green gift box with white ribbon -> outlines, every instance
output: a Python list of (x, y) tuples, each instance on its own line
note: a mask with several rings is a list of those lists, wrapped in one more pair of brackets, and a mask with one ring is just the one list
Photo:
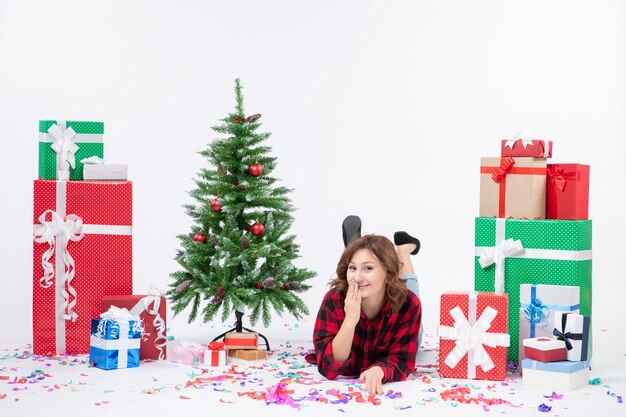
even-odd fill
[[(592, 220), (530, 220), (477, 217), (475, 223), (475, 264), (474, 287), (476, 291), (491, 292), (507, 292), (509, 297), (509, 332), (511, 336), (511, 346), (517, 346), (519, 341), (520, 284), (538, 284), (576, 286), (580, 287), (580, 314), (591, 317), (592, 302)], [(518, 349), (509, 349), (507, 357), (511, 360), (518, 360)]]
[(104, 132), (104, 123), (89, 121), (73, 121), (39, 120), (39, 178), (53, 180), (83, 180), (83, 164), (79, 161), (94, 156), (103, 158), (104, 150), (103, 136)]

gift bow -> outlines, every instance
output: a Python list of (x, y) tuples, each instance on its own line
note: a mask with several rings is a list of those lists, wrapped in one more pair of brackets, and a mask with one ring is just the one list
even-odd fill
[(547, 180), (550, 187), (554, 185), (558, 187), (560, 191), (564, 191), (568, 181), (573, 181), (580, 180), (578, 172), (567, 172), (567, 174), (563, 168), (556, 168), (549, 164), (547, 171)]
[[(64, 220), (58, 213), (51, 210), (47, 210), (42, 213), (38, 219), (41, 226), (37, 226), (34, 233), (34, 241), (38, 243), (48, 243), (48, 248), (42, 256), (42, 267), (44, 271), (44, 275), (40, 278), (40, 285), (45, 288), (51, 287), (55, 274), (53, 266), (50, 260), (55, 251), (55, 244), (60, 245), (63, 255), (63, 284), (62, 294), (64, 301), (63, 308), (65, 320), (69, 320), (76, 321), (78, 315), (72, 310), (76, 303), (76, 291), (71, 284), (75, 274), (75, 262), (68, 250), (67, 245), (69, 241), (78, 241), (82, 239), (84, 235), (82, 229), (83, 223), (81, 218), (74, 214), (66, 215)], [(46, 214), (51, 213), (51, 221), (46, 221)], [(74, 298), (70, 303), (69, 299), (69, 294)]]
[(557, 337), (558, 340), (564, 341), (566, 346), (567, 350), (572, 350), (573, 346), (570, 340), (583, 340), (583, 334), (579, 333), (565, 332), (567, 321), (568, 314), (563, 314), (561, 317), (561, 332), (556, 328), (553, 329), (553, 335)]
[(511, 238), (501, 241), (494, 247), (485, 248), (482, 252), (478, 260), (482, 268), (485, 268), (495, 263), (495, 283), (494, 281), (495, 292), (500, 293), (504, 292), (504, 262), (507, 257), (521, 253), (524, 249), (520, 240), (515, 240)]
[(506, 175), (511, 168), (515, 163), (514, 159), (511, 157), (500, 158), (500, 166), (492, 171), (491, 177), (494, 182), (499, 183)]
[(225, 345), (224, 342), (219, 342), (213, 341), (208, 344), (208, 349), (211, 350), (217, 350), (215, 351), (223, 350), (225, 349)]
[(543, 324), (545, 328), (547, 326), (546, 321), (549, 311), (548, 307), (544, 305), (540, 299), (534, 297), (524, 311), (525, 315), (525, 319), (531, 323)]
[[(98, 324), (97, 331), (95, 337), (102, 339), (106, 339), (106, 327), (108, 322), (112, 322), (115, 327), (111, 327), (111, 337), (118, 342), (114, 345), (118, 351), (118, 368), (126, 368), (128, 364), (128, 350), (140, 347), (135, 345), (137, 339), (129, 339), (129, 333), (143, 333), (143, 330), (140, 318), (132, 314), (125, 308), (119, 308), (115, 306), (111, 306), (108, 311), (101, 314), (101, 319)], [(130, 323), (133, 322), (132, 329)]]
[(521, 141), (523, 147), (525, 148), (529, 145), (533, 145), (533, 140), (538, 138), (533, 139), (534, 135), (527, 134), (521, 133), (516, 133), (513, 137), (513, 138), (506, 141), (505, 146), (506, 147), (508, 147), (512, 149), (514, 145), (517, 141)]
[(470, 356), (475, 366), (480, 366), (486, 373), (494, 367), (494, 363), (485, 349), (484, 345), (492, 347), (502, 346), (507, 347), (510, 343), (510, 335), (503, 333), (486, 333), (497, 314), (497, 309), (487, 306), (474, 325), (471, 325), (459, 306), (455, 306), (449, 313), (454, 320), (454, 326), (439, 326), (439, 334), (442, 338), (456, 341), (454, 349), (448, 355), (445, 360), (445, 364), (450, 368), (454, 368), (467, 353), (468, 355), (468, 369)]
[[(75, 153), (80, 148), (76, 144), (73, 139), (76, 135), (76, 133), (71, 126), (63, 130), (62, 131), (58, 124), (54, 124), (48, 129), (48, 133), (53, 136), (54, 141), (50, 147), (57, 153), (58, 161), (62, 163), (57, 167), (57, 171), (65, 171), (68, 169), (67, 165), (68, 165), (75, 169)], [(57, 178), (61, 180), (65, 178)]]

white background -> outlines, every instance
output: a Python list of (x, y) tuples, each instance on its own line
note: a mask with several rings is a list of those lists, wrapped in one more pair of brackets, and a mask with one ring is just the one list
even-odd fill
[[(205, 160), (198, 153), (216, 137), (209, 127), (234, 109), (234, 78), (243, 80), (246, 113), (262, 113), (262, 130), (273, 133), (268, 143), (279, 162), (274, 174), (290, 189), (296, 210), (293, 230), (302, 249), (298, 265), (318, 272), (313, 289), (303, 296), (312, 316), (298, 325), (292, 316), (276, 317), (270, 329), (259, 328), (273, 340), (310, 340), (314, 316), (343, 247), (340, 225), (346, 214), (359, 214), (364, 222), (363, 232), (390, 235), (403, 229), (420, 237), (423, 250), (414, 258), (421, 282), (425, 325), (437, 324), (439, 295), (444, 291), (473, 289), (474, 218), (478, 213), (479, 157), (499, 155), (500, 140), (523, 130), (554, 140), (554, 162), (577, 162), (591, 164), (590, 215), (593, 221), (594, 322), (597, 328), (623, 328), (616, 310), (623, 305), (623, 256), (625, 197), (626, 88), (625, 83), (626, 3), (619, 1), (282, 1), (0, 1), (0, 131), (2, 135), (0, 265), (0, 342), (31, 339), (32, 247), (32, 182), (37, 176), (37, 126), (40, 119), (105, 121), (105, 157), (111, 162), (127, 162), (134, 187), (134, 293), (145, 293), (151, 285), (166, 288), (177, 265), (173, 260), (178, 245), (177, 234), (189, 232), (191, 222), (182, 207)], [(186, 314), (168, 320), (173, 335), (206, 341), (222, 329), (186, 323)]]

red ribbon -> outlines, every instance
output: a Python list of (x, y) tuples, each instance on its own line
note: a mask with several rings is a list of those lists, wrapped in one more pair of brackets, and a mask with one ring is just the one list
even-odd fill
[(209, 343), (208, 348), (209, 350), (220, 351), (218, 350), (223, 350), (225, 349), (225, 345), (224, 342), (216, 342), (214, 341)]
[(580, 181), (580, 171), (571, 171), (567, 172), (562, 168), (557, 168), (549, 164), (547, 171), (548, 188), (554, 185), (558, 187), (560, 191), (564, 191), (568, 180), (571, 181)]
[(492, 173), (491, 177), (494, 182), (499, 183), (506, 175), (511, 169), (511, 167), (516, 163), (512, 157), (500, 158), (500, 166), (494, 169)]

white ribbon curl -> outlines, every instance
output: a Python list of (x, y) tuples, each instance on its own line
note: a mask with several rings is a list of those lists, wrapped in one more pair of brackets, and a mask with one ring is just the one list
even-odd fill
[[(48, 133), (53, 136), (54, 140), (50, 147), (57, 153), (57, 180), (69, 180), (69, 166), (75, 169), (75, 154), (79, 148), (73, 140), (76, 134), (72, 127), (61, 129), (58, 124), (54, 124), (48, 129)], [(64, 127), (65, 123), (59, 122)]]
[[(167, 339), (165, 335), (166, 328), (165, 321), (161, 316), (159, 311), (162, 293), (161, 291), (151, 288), (148, 296), (144, 297), (130, 310), (130, 314), (137, 316), (139, 316), (144, 310), (150, 315), (154, 316), (153, 324), (157, 333), (154, 343), (155, 347), (159, 350), (159, 354), (158, 359), (161, 360), (165, 358), (165, 348), (167, 343)], [(143, 335), (147, 336), (150, 335), (146, 333)]]
[[(72, 310), (76, 303), (76, 291), (71, 284), (75, 274), (75, 263), (73, 258), (66, 247), (69, 241), (78, 241), (82, 239), (84, 235), (82, 230), (83, 222), (81, 218), (74, 214), (66, 215), (64, 220), (58, 213), (51, 210), (47, 210), (42, 213), (38, 219), (41, 226), (37, 226), (34, 232), (34, 241), (40, 243), (48, 243), (48, 248), (42, 256), (42, 266), (45, 274), (40, 278), (40, 285), (45, 288), (50, 287), (53, 283), (55, 272), (52, 264), (50, 260), (55, 251), (55, 245), (59, 245), (59, 248), (62, 253), (62, 263), (57, 259), (56, 263), (58, 268), (62, 267), (63, 285), (62, 291), (63, 303), (63, 316), (65, 320), (77, 321), (77, 314)], [(46, 214), (51, 213), (51, 221), (46, 221)], [(70, 294), (73, 299), (70, 301)]]
[(485, 268), (495, 263), (495, 278), (494, 287), (496, 293), (504, 293), (504, 266), (506, 258), (520, 253), (524, 251), (523, 245), (520, 240), (508, 239), (500, 241), (495, 247), (484, 248), (478, 260), (482, 268)]
[[(488, 306), (474, 324), (469, 323), (476, 315), (476, 306), (473, 302), (473, 310), (468, 313), (470, 321), (465, 317), (460, 307), (457, 306), (450, 310), (450, 314), (454, 320), (454, 326), (439, 326), (439, 336), (443, 339), (454, 340), (456, 341), (454, 349), (449, 353), (444, 362), (449, 368), (454, 368), (467, 353), (468, 357), (468, 378), (475, 378), (475, 370), (476, 366), (480, 366), (486, 373), (494, 367), (492, 359), (486, 351), (484, 345), (495, 347), (499, 346), (508, 347), (510, 343), (510, 335), (505, 333), (486, 333), (497, 314), (497, 310)], [(470, 311), (471, 309), (472, 303), (470, 303)]]

